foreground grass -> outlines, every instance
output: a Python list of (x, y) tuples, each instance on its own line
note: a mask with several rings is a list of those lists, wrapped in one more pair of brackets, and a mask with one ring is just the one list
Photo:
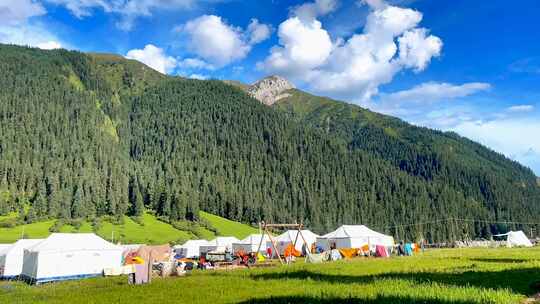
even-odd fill
[(531, 250), (519, 249), (464, 249), (432, 250), (414, 257), (383, 259), (356, 259), (318, 265), (299, 263), (294, 265), (263, 269), (241, 270), (226, 272), (196, 272), (185, 278), (155, 279), (150, 285), (138, 286), (128, 286), (125, 277), (92, 279), (82, 281), (51, 284), (36, 287), (18, 283), (0, 282), (0, 302), (6, 303), (290, 303), (446, 303), (518, 303), (534, 292), (529, 287), (530, 283), (540, 279), (540, 247)]

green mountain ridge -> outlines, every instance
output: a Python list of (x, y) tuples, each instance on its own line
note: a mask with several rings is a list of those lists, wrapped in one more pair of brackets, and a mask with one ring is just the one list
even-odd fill
[[(245, 223), (302, 221), (315, 232), (325, 232), (341, 224), (363, 223), (401, 238), (425, 237), (433, 241), (489, 235), (510, 228), (528, 228), (528, 225), (500, 226), (497, 221), (538, 222), (540, 190), (532, 172), (477, 144), (454, 135), (413, 127), (393, 118), (297, 91), (271, 107), (260, 104), (241, 89), (219, 81), (201, 81), (161, 75), (140, 63), (112, 55), (90, 54), (60, 50), (45, 51), (13, 46), (0, 45), (0, 100), (0, 215), (18, 210), (27, 222), (51, 219), (90, 219), (106, 216), (141, 216), (145, 210), (153, 210), (160, 218), (170, 222), (199, 220), (200, 210)], [(429, 221), (442, 218), (478, 219), (483, 221), (462, 225), (439, 225), (400, 226), (405, 223)]]

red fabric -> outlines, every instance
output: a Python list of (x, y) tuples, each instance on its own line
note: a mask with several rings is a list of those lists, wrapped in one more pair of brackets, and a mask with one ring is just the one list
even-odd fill
[(381, 257), (388, 257), (388, 255), (387, 251), (385, 247), (381, 245), (376, 245), (376, 256)]

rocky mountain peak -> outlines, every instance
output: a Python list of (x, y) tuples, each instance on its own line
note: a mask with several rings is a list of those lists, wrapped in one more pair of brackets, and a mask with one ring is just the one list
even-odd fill
[(252, 85), (247, 89), (248, 94), (257, 99), (264, 104), (270, 106), (279, 100), (290, 96), (290, 94), (285, 92), (296, 87), (286, 79), (282, 77), (273, 75), (264, 78), (258, 81)]

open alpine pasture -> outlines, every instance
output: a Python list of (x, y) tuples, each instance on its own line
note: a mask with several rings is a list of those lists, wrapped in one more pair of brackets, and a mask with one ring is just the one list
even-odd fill
[(341, 303), (529, 303), (528, 298), (537, 292), (532, 285), (540, 279), (540, 247), (529, 249), (431, 249), (412, 257), (370, 258), (357, 258), (321, 264), (309, 264), (299, 261), (292, 265), (229, 271), (194, 271), (188, 276), (153, 280), (151, 285), (128, 286), (126, 277), (100, 278), (33, 286), (20, 282), (0, 282), (0, 302), (5, 303)]

